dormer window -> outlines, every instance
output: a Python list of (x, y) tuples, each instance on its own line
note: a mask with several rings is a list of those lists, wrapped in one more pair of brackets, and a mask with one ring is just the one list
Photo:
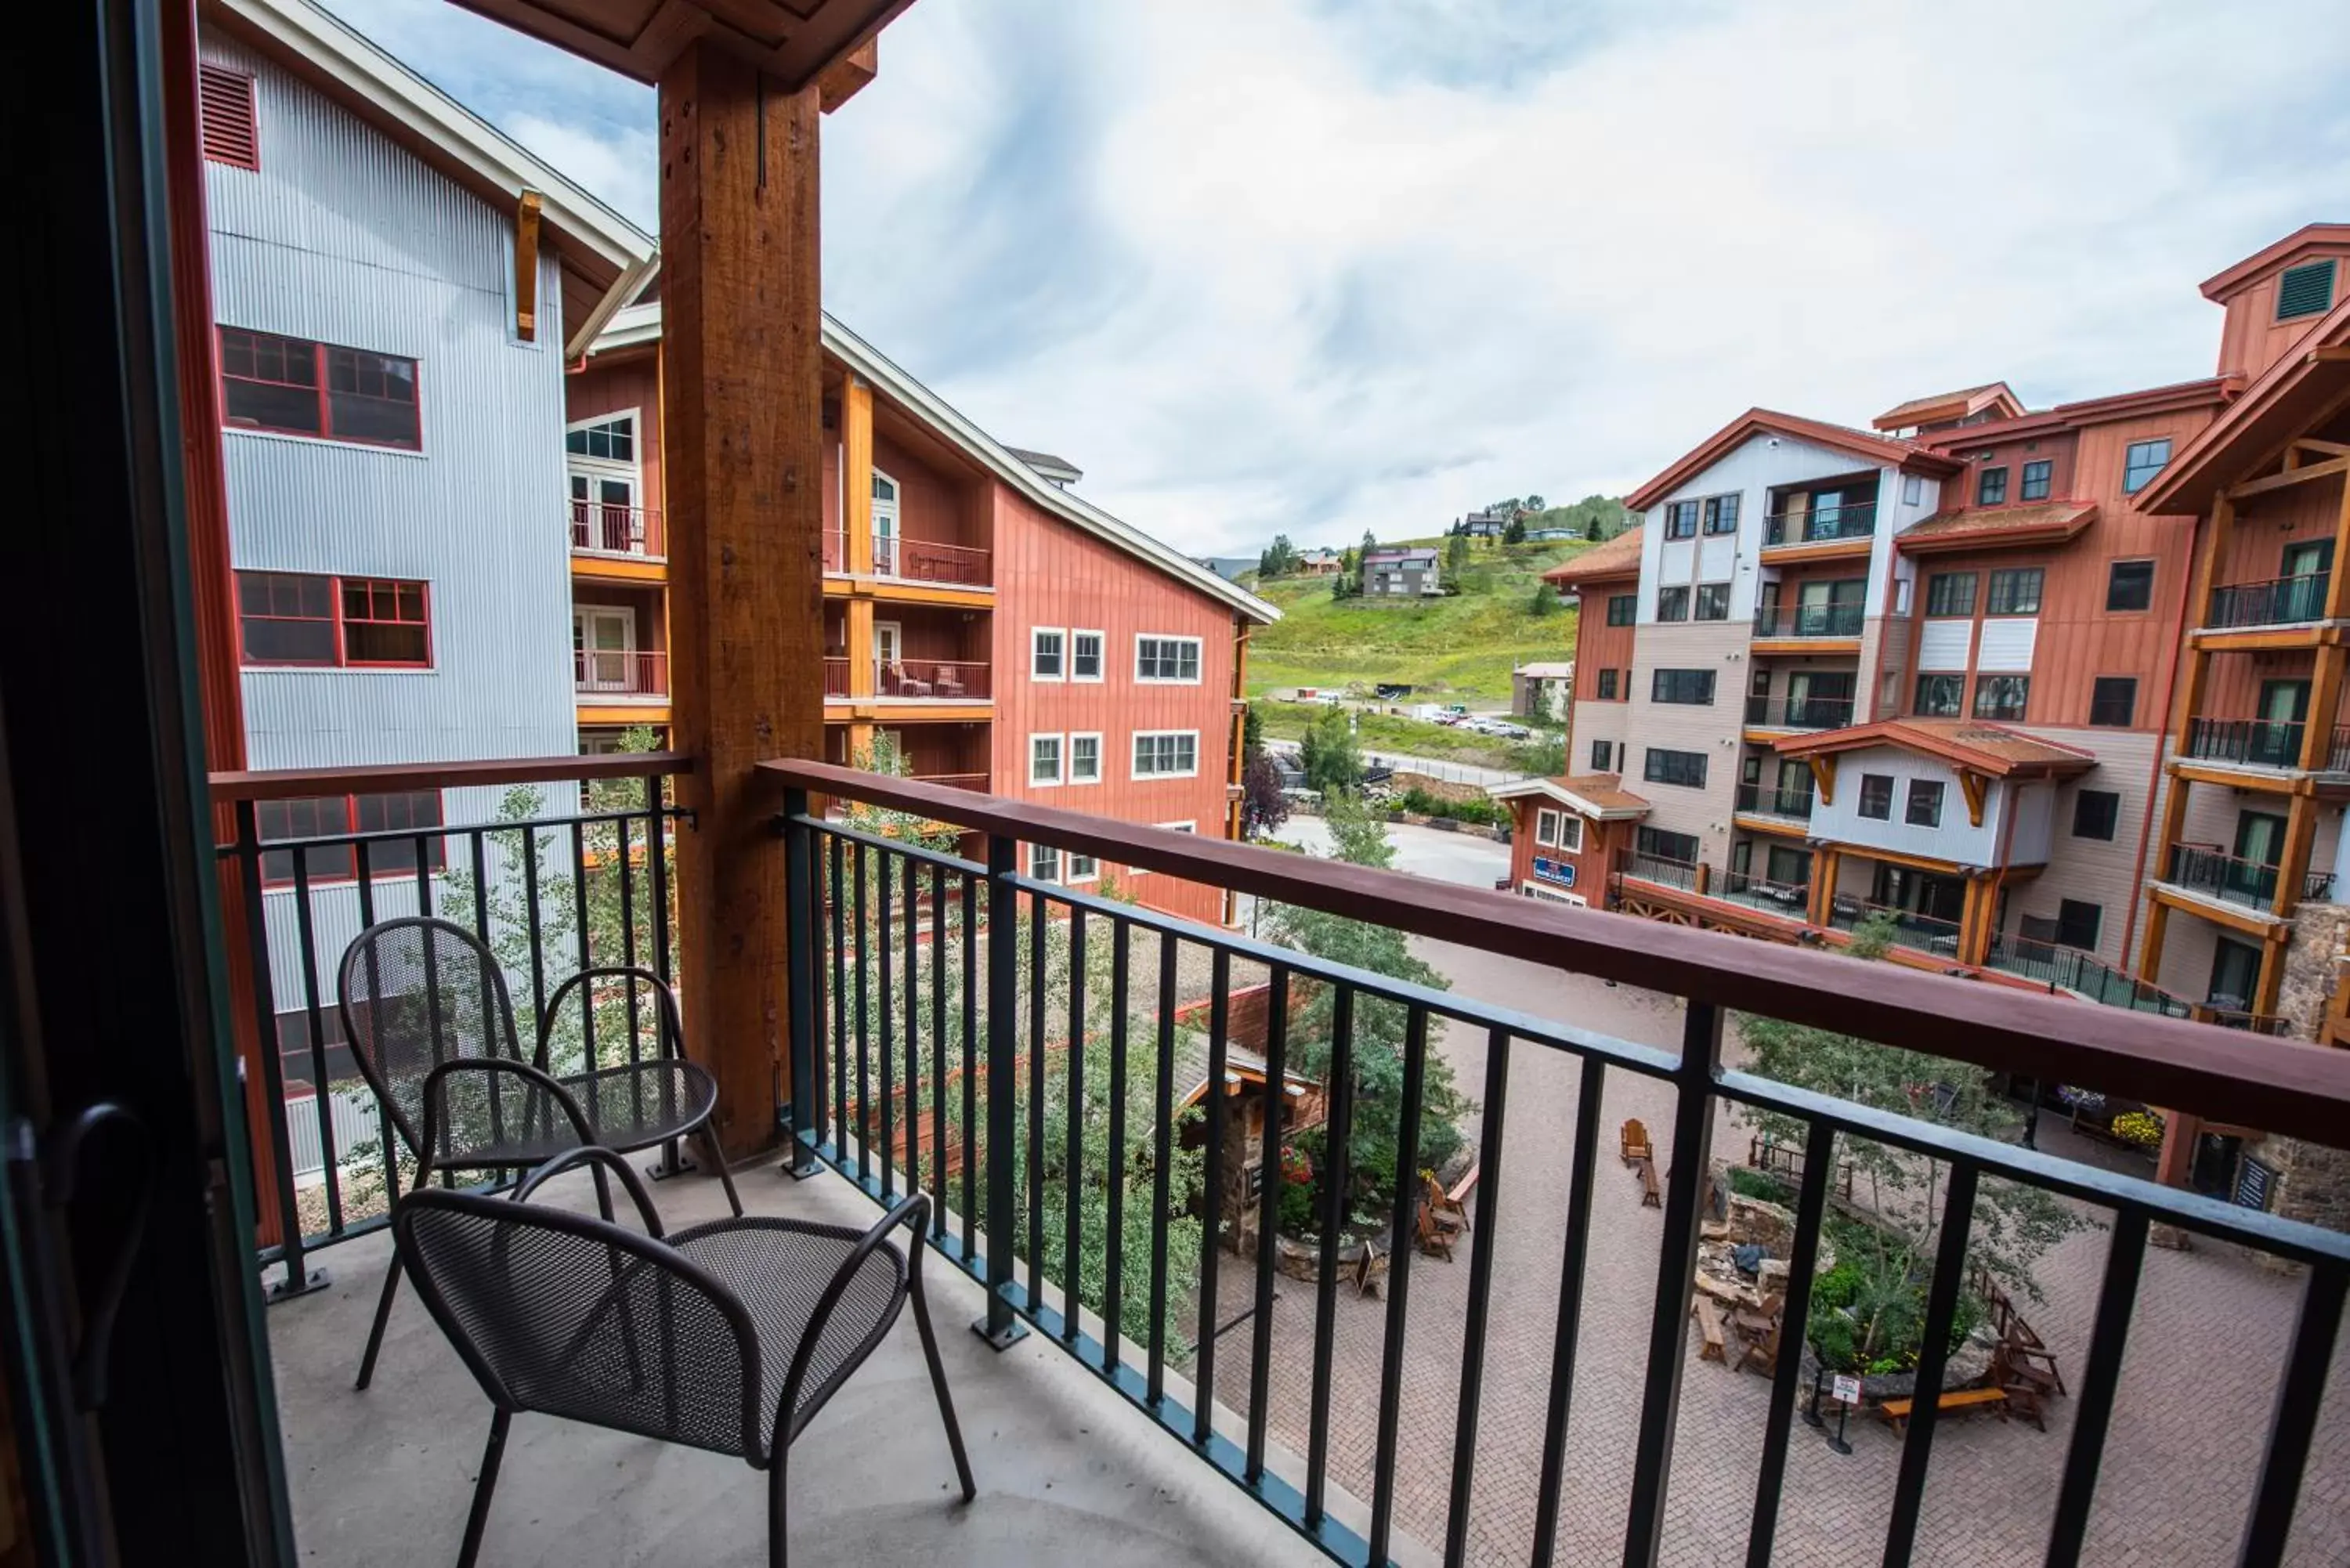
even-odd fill
[(1987, 507), (2004, 504), (2008, 496), (2009, 470), (2005, 465), (1981, 469), (1979, 473), (1977, 504)]
[(2329, 258), (2286, 269), (2280, 276), (2275, 317), (2279, 322), (2320, 315), (2329, 309), (2334, 302), (2337, 260)]

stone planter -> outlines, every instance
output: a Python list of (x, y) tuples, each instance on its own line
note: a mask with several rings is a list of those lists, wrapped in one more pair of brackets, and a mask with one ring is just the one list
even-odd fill
[[(1275, 1233), (1275, 1266), (1281, 1273), (1304, 1282), (1317, 1282), (1321, 1276), (1321, 1243)], [(1358, 1240), (1342, 1241), (1337, 1251), (1341, 1278), (1350, 1278), (1360, 1266), (1365, 1251), (1365, 1243)]]
[[(1976, 1386), (1988, 1377), (1998, 1340), (1986, 1326), (1979, 1326), (1966, 1342), (1951, 1352), (1945, 1364), (1940, 1389), (1947, 1392)], [(1915, 1371), (1862, 1376), (1863, 1405), (1877, 1406), (1888, 1399), (1914, 1398), (1918, 1387)], [(1822, 1369), (1809, 1344), (1804, 1346), (1800, 1386), (1807, 1390), (1815, 1384), (1825, 1391), (1832, 1386), (1833, 1373)], [(1800, 1397), (1808, 1400), (1807, 1392)]]

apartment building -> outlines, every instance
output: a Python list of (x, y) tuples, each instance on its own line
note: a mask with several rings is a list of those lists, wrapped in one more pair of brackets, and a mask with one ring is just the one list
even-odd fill
[[(1002, 445), (836, 319), (825, 317), (824, 658), (827, 757), (855, 763), (885, 734), (917, 778), (1177, 829), (1238, 836), (1243, 686), (1248, 630), (1278, 615), (1270, 605), (1076, 494), (1079, 471), (1065, 460)], [(658, 302), (642, 302), (618, 313), (568, 386), (574, 666), (581, 745), (611, 747), (631, 724), (664, 725), (669, 719), (660, 511)], [(1030, 870), (1076, 884), (1107, 884), (1170, 913), (1212, 920), (1228, 917), (1222, 893), (1047, 852)]]
[(1364, 597), (1375, 598), (1416, 598), (1441, 592), (1439, 555), (1434, 548), (1421, 546), (1365, 550), (1360, 559), (1361, 588)]
[[(572, 681), (559, 649), (572, 594), (551, 530), (563, 507), (564, 367), (642, 280), (653, 258), (650, 240), (308, 0), (225, 0), (205, 9), (199, 67), (210, 277), (222, 374), (218, 393), (237, 607), (245, 755), (251, 767), (277, 769), (561, 754), (575, 743)], [(360, 923), (359, 857), (346, 852), (265, 862), (264, 908), (277, 954), (315, 950), (331, 1033), (332, 963)], [(256, 826), (264, 839), (345, 831), (421, 830), (495, 811), (497, 790), (386, 794), (261, 803)], [(373, 845), (369, 893), (379, 916), (414, 908), (418, 867), (439, 868), (439, 839)], [(272, 978), (286, 1045), (307, 1045), (307, 977), (289, 965)], [(296, 940), (296, 875), (311, 885), (348, 885), (310, 901), (317, 926)]]

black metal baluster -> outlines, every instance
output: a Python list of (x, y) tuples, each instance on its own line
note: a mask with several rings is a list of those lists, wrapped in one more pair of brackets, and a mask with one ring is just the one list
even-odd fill
[[(569, 825), (571, 844), (574, 916), (576, 924), (577, 973), (592, 967), (588, 894), (589, 869), (585, 843), (584, 824), (576, 816)], [(592, 997), (593, 981), (577, 987), (582, 1024), (583, 1069), (592, 1073), (599, 1067)], [(591, 1117), (596, 1113), (592, 1106), (588, 1107)]]
[(1015, 1173), (1019, 1124), (1014, 1089), (1018, 1037), (1015, 999), (1018, 988), (1016, 877), (1018, 842), (1009, 836), (993, 834), (988, 840), (987, 1101), (986, 1315), (975, 1327), (995, 1348), (1003, 1349), (1025, 1335), (1011, 1304), (1017, 1230)]
[[(293, 891), (311, 1066), (330, 1236), (339, 1236), (344, 1227), (341, 1200), (338, 1158), (332, 1116), (332, 1092), (323, 1036), (323, 1014), (318, 993), (316, 941), (308, 877), (308, 847), (297, 845), (291, 849), (294, 874)], [(274, 1038), (265, 1044), (265, 1048), (277, 1048)]]
[(849, 992), (847, 975), (846, 911), (847, 900), (842, 839), (827, 832), (832, 979), (829, 993), (834, 1095), (832, 1134), (832, 1158), (837, 1163), (846, 1165), (850, 1125), (847, 1089)]
[(785, 792), (783, 812), (784, 853), (785, 857), (787, 1016), (791, 1142), (786, 1168), (795, 1178), (812, 1175), (816, 1168), (818, 1107), (822, 1101), (817, 1043), (819, 1017), (816, 992), (821, 969), (822, 921), (811, 875), (812, 846), (804, 819), (809, 805), (806, 790), (793, 786)]
[(1770, 1568), (1794, 1408), (1799, 1385), (1809, 1306), (1827, 1196), (1835, 1166), (1835, 1128), (1815, 1119), (1806, 1123), (1804, 1174), (1799, 1190), (1793, 1252), (1777, 1334), (1778, 1355), (1774, 1368), (1747, 1556), (1749, 1568)]
[(2084, 1546), (2100, 1466), (2117, 1388), (2149, 1231), (2149, 1214), (2134, 1207), (2116, 1213), (2085, 1366), (2076, 1398), (2074, 1428), (2053, 1522), (2046, 1568), (2074, 1568)]
[[(526, 933), (529, 946), (533, 1003), (530, 1014), (535, 1021), (544, 1017), (546, 1000), (537, 830), (532, 826), (518, 830), (523, 846)], [(366, 898), (363, 882), (362, 900)]]
[(1424, 1008), (1414, 1004), (1408, 1012), (1404, 1076), (1399, 1102), (1400, 1126), (1397, 1143), (1385, 1335), (1382, 1346), (1380, 1386), (1376, 1412), (1377, 1434), (1368, 1550), (1370, 1563), (1383, 1564), (1390, 1556), (1410, 1262), (1414, 1243), (1414, 1221), (1419, 1196), (1417, 1189), (1418, 1155), (1422, 1124), (1429, 1019)]
[(1708, 1178), (1713, 1111), (1711, 1095), (1721, 1046), (1721, 1013), (1711, 1004), (1691, 1000), (1686, 1005), (1681, 1057), (1672, 1075), (1677, 1095), (1664, 1209), (1664, 1221), (1625, 1548), (1626, 1568), (1651, 1568), (1659, 1561), (1683, 1365), (1686, 1325), (1693, 1286), (1701, 1196)]
[(894, 1064), (896, 1002), (893, 969), (892, 889), (889, 853), (881, 851), (876, 874), (878, 947), (877, 1006), (879, 1034), (876, 1052), (879, 1066), (878, 1094), (880, 1133), (880, 1193), (885, 1205), (895, 1196), (896, 1132)]
[(1173, 934), (1161, 931), (1158, 995), (1157, 1059), (1154, 1064), (1152, 1219), (1149, 1266), (1149, 1305), (1148, 1355), (1148, 1400), (1154, 1410), (1163, 1402), (1169, 1286), (1168, 1232), (1170, 1218), (1173, 1142), (1173, 1083), (1178, 975), (1180, 945)]
[(2288, 1362), (2279, 1384), (2255, 1499), (2247, 1521), (2239, 1568), (2276, 1568), (2282, 1563), (2344, 1314), (2345, 1295), (2350, 1295), (2350, 1264), (2329, 1261), (2314, 1264), (2304, 1285)]
[(900, 856), (903, 877), (903, 943), (901, 966), (905, 988), (904, 1014), (904, 1113), (902, 1122), (905, 1137), (904, 1189), (910, 1194), (922, 1189), (920, 1148), (921, 1130), (920, 1077), (920, 1018), (919, 978), (920, 971), (918, 937), (919, 863), (910, 856)]
[[(639, 961), (634, 905), (633, 874), (630, 865), (631, 832), (630, 818), (624, 814), (615, 819), (618, 845), (616, 869), (619, 884), (619, 909), (622, 954), (619, 962), (634, 968)], [(643, 1064), (639, 982), (632, 974), (625, 977), (629, 1061), (633, 1068)], [(637, 1113), (642, 1118), (641, 1087)], [(632, 1081), (641, 1084), (641, 1075)]]
[(246, 933), (254, 974), (255, 1036), (269, 1108), (273, 1185), (278, 1207), (285, 1279), (270, 1293), (273, 1300), (287, 1299), (326, 1282), (322, 1273), (315, 1275), (307, 1265), (293, 1175), (290, 1128), (286, 1116), (282, 1053), (275, 1008), (262, 869), (262, 853), (256, 803), (246, 800), (236, 803), (237, 857), (245, 905)]
[[(485, 947), (491, 946), (485, 850), (486, 830), (477, 826), (469, 832), (470, 868), (473, 890), (474, 919), (475, 933)], [(494, 1005), (485, 999), (485, 1005)]]
[(931, 1211), (931, 1233), (933, 1241), (944, 1239), (948, 1227), (948, 1193), (951, 1172), (947, 1168), (949, 1065), (947, 1051), (947, 910), (944, 865), (932, 864), (931, 890), (932, 1117), (931, 1186), (934, 1199)]
[[(400, 1196), (396, 1133), (388, 1106), (378, 1098), (378, 1114), (380, 1148), (383, 1158), (387, 1212)], [(376, 923), (371, 870), (368, 846), (361, 840), (351, 843), (360, 927), (364, 930)], [(371, 1011), (380, 1006), (382, 977), (376, 971), (377, 958), (371, 947), (369, 952), (369, 988), (372, 1033), (380, 1033), (381, 1025)]]
[(414, 857), (413, 871), (417, 899), (417, 913), (423, 917), (432, 917), (436, 912), (431, 886), (432, 867), (429, 857), (429, 839), (427, 835), (420, 834), (413, 836), (411, 849)]
[(1496, 1027), (1489, 1031), (1479, 1161), (1477, 1210), (1462, 1354), (1445, 1554), (1446, 1568), (1461, 1568), (1465, 1559), (1490, 1302), (1512, 1037), (1506, 1029)]
[(1110, 1028), (1106, 1181), (1106, 1251), (1103, 1281), (1104, 1370), (1115, 1384), (1123, 1338), (1123, 1198), (1129, 1169), (1127, 1149), (1126, 1103), (1128, 1085), (1128, 988), (1130, 922), (1119, 919), (1112, 925)]
[(1269, 1414), (1273, 1316), (1281, 1175), (1281, 1147), (1285, 1093), (1286, 1033), (1290, 973), (1285, 965), (1272, 968), (1268, 981), (1264, 1057), (1266, 1069), (1260, 1143), (1260, 1183), (1249, 1411), (1244, 1479), (1251, 1486), (1262, 1483)]
[(1537, 1507), (1532, 1563), (1534, 1568), (1550, 1568), (1555, 1560), (1558, 1520), (1563, 1491), (1565, 1447), (1572, 1400), (1582, 1301), (1591, 1231), (1593, 1184), (1603, 1107), (1606, 1064), (1598, 1056), (1584, 1055), (1581, 1069), (1567, 1188), (1568, 1208), (1563, 1244), (1540, 1479), (1536, 1490)]
[(1304, 1520), (1309, 1530), (1320, 1525), (1326, 1514), (1330, 1438), (1329, 1418), (1334, 1366), (1340, 1245), (1348, 1210), (1347, 1193), (1351, 1179), (1351, 1142), (1355, 1094), (1353, 1062), (1353, 1012), (1356, 994), (1353, 987), (1333, 981), (1332, 1044), (1326, 1093), (1328, 1096), (1319, 1275), (1316, 1296), (1308, 1426), (1307, 1479)]
[[(662, 776), (654, 774), (644, 780), (646, 813), (645, 824), (648, 847), (648, 920), (650, 927), (651, 969), (666, 981), (674, 982), (671, 963), (667, 857), (670, 852)], [(671, 1139), (664, 1144), (660, 1173), (673, 1174), (681, 1170), (679, 1140)], [(656, 1033), (666, 1027), (664, 1015), (659, 1015), (657, 1002)], [(679, 1054), (683, 1054), (682, 1041), (672, 1043)]]
[(1082, 1302), (1080, 1286), (1081, 1259), (1080, 1189), (1082, 1183), (1085, 1093), (1085, 912), (1073, 904), (1068, 913), (1069, 970), (1068, 1039), (1066, 1065), (1064, 1207), (1064, 1339), (1073, 1344), (1078, 1335)]
[(1219, 1304), (1218, 1279), (1222, 1228), (1223, 1166), (1223, 1086), (1227, 1068), (1230, 987), (1230, 953), (1219, 947), (1211, 954), (1211, 1010), (1209, 1053), (1203, 1099), (1206, 1127), (1199, 1297), (1199, 1334), (1194, 1366), (1195, 1400), (1193, 1442), (1204, 1446), (1211, 1437)]
[(1026, 1225), (1027, 1304), (1032, 1314), (1043, 1305), (1044, 1199), (1044, 1110), (1046, 1095), (1045, 1037), (1045, 988), (1049, 923), (1046, 901), (1041, 894), (1030, 893), (1029, 1054), (1029, 1086), (1024, 1168)]
[(1915, 1380), (1919, 1397), (1913, 1403), (1889, 1512), (1884, 1563), (1887, 1568), (1901, 1568), (1910, 1561), (1921, 1509), (1932, 1440), (1938, 1422), (1939, 1398), (1960, 1292), (1966, 1283), (1966, 1250), (1978, 1179), (1977, 1167), (1960, 1159), (1952, 1164)]
[(971, 873), (961, 874), (961, 889), (962, 1006), (961, 1052), (962, 1077), (962, 1181), (963, 1260), (967, 1268), (975, 1255), (977, 1150), (981, 1140), (977, 1113), (977, 1081), (981, 1072), (975, 1055), (977, 1009), (976, 963), (977, 923), (976, 885)]
[(858, 1185), (869, 1187), (871, 1180), (870, 1163), (874, 1117), (868, 1048), (868, 973), (867, 889), (870, 851), (865, 844), (851, 845), (854, 871), (852, 916), (856, 947), (854, 966), (855, 1121), (858, 1142), (857, 1166)]

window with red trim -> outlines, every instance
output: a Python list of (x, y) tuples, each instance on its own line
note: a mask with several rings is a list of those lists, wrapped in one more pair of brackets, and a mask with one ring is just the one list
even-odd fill
[(417, 394), (418, 363), (414, 360), (300, 338), (224, 326), (219, 329), (224, 419), (228, 427), (296, 434), (421, 451), (421, 407)]
[[(362, 834), (438, 830), (443, 824), (442, 800), (437, 791), (315, 797), (256, 803), (257, 828), (263, 845)], [(308, 883), (357, 880), (359, 857), (356, 846), (346, 843), (303, 848), (265, 849), (261, 856), (265, 886), (287, 886), (295, 882), (297, 857)], [(418, 846), (412, 836), (367, 845), (369, 879), (414, 875), (418, 865)], [(436, 831), (423, 842), (423, 863), (432, 872), (445, 869), (445, 843)]]
[(326, 575), (241, 571), (236, 573), (243, 660), (246, 666), (276, 666), (430, 668), (432, 662), (427, 585), (410, 580), (339, 577)]

